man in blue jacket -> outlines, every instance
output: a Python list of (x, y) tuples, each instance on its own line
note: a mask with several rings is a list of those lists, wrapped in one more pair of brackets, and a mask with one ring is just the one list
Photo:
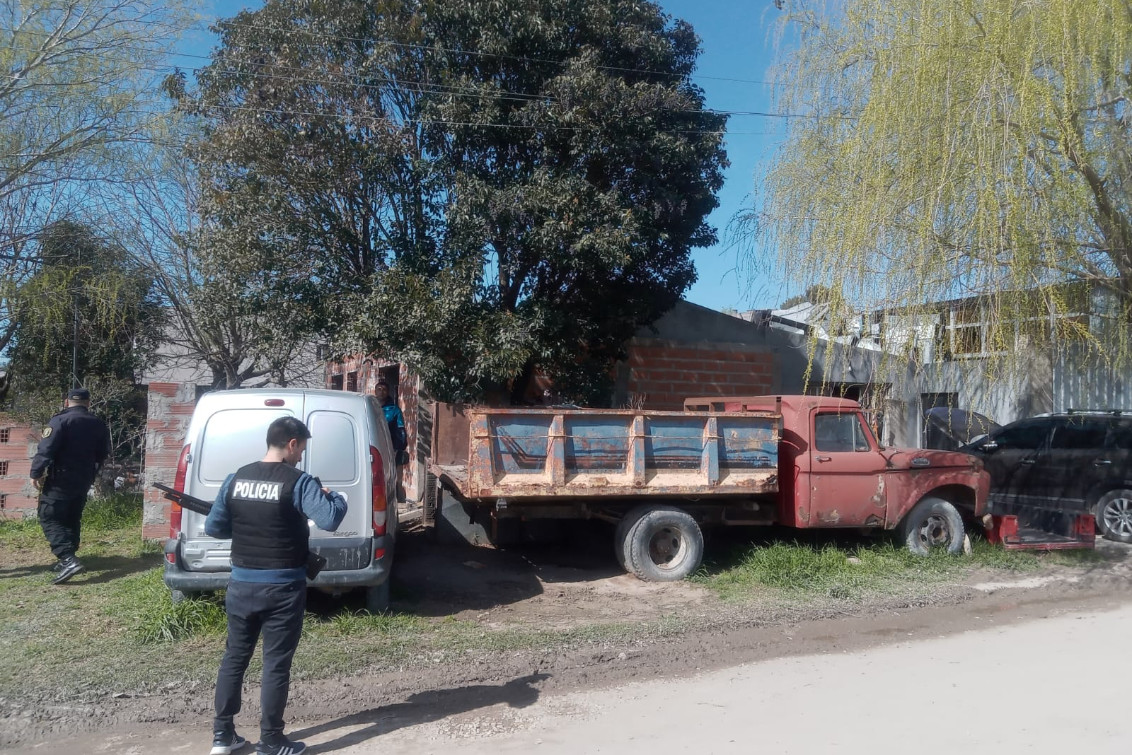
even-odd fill
[(288, 740), (283, 733), (292, 659), (301, 636), (306, 600), (306, 566), (309, 549), (309, 520), (325, 531), (335, 531), (345, 516), (347, 505), (342, 495), (321, 487), (317, 479), (297, 470), (311, 433), (301, 421), (293, 417), (281, 417), (268, 426), (266, 454), (262, 461), (244, 466), (226, 479), (204, 524), (208, 536), (232, 540), (231, 556), (232, 570), (226, 596), (228, 627), (226, 650), (218, 674), (215, 697), (214, 737), (211, 755), (228, 755), (246, 743), (235, 731), (234, 716), (240, 711), (242, 681), (260, 635), (263, 639), (263, 668), (261, 688), (261, 733), (257, 751), (266, 755), (298, 755), (305, 751), (305, 743)]

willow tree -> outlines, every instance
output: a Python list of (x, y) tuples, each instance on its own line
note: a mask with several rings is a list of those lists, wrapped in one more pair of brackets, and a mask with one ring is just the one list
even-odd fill
[[(803, 285), (821, 283), (859, 308), (902, 308), (905, 314), (928, 315), (939, 302), (976, 296), (986, 328), (983, 351), (1012, 355), (1019, 330), (1033, 338), (1052, 337), (1061, 344), (1086, 343), (1096, 352), (1129, 356), (1127, 332), (1132, 311), (1132, 168), (1128, 98), (1132, 93), (1132, 6), (1121, 0), (849, 0), (822, 7), (802, 0), (785, 4), (785, 27), (797, 45), (784, 66), (783, 111), (791, 114), (789, 134), (766, 178), (766, 197), (758, 217), (765, 244)], [(1114, 347), (1095, 325), (1106, 318), (1119, 336)]]

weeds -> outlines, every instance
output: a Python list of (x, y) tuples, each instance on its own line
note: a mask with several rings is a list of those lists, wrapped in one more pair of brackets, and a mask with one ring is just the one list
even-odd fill
[(1036, 570), (1045, 565), (1077, 566), (1106, 561), (1105, 557), (1093, 551), (1072, 551), (1041, 554), (1029, 551), (1008, 551), (979, 539), (973, 542), (971, 557), (965, 558), (939, 553), (922, 558), (891, 542), (872, 543), (847, 547), (833, 544), (773, 543), (736, 549), (719, 561), (705, 564), (692, 579), (726, 598), (734, 599), (769, 589), (799, 594), (815, 594), (842, 599), (857, 598), (871, 591), (885, 592), (910, 583), (930, 584), (963, 574), (974, 566), (997, 570), (1019, 572)]

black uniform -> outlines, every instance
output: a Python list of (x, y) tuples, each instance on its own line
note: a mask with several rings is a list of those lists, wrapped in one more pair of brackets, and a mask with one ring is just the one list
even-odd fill
[(38, 506), (39, 520), (53, 553), (61, 560), (73, 557), (79, 546), (81, 517), (88, 493), (100, 466), (109, 455), (110, 443), (108, 427), (85, 406), (71, 406), (52, 417), (44, 431), (31, 467), (31, 479), (44, 479)]

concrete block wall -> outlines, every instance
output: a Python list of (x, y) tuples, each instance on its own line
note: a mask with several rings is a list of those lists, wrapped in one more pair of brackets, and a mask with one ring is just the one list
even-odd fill
[(31, 463), (41, 436), (40, 431), (26, 424), (22, 424), (5, 414), (0, 414), (0, 445), (0, 469), (6, 467), (0, 475), (0, 518), (22, 518), (35, 516), (38, 496), (29, 478)]
[(769, 350), (746, 344), (706, 342), (700, 344), (659, 339), (636, 338), (630, 342), (627, 361), (627, 403), (634, 407), (676, 411), (683, 410), (683, 399), (692, 396), (762, 395), (774, 391), (775, 354)]
[(185, 435), (196, 403), (196, 386), (189, 383), (151, 383), (149, 387), (146, 435), (144, 482), (143, 537), (147, 539), (163, 539), (169, 536), (170, 502), (163, 498), (160, 492), (152, 487), (152, 482), (162, 482), (172, 487)]

